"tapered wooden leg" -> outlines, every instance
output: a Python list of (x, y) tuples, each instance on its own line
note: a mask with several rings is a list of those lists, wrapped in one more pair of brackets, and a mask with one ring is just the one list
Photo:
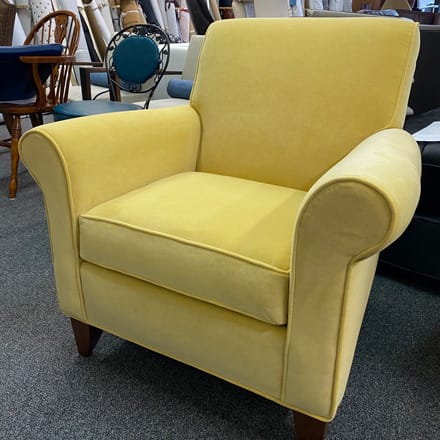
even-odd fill
[(91, 355), (94, 348), (100, 337), (102, 333), (102, 330), (79, 321), (73, 318), (70, 318), (73, 331), (78, 351), (81, 356), (87, 357)]
[(296, 411), (293, 411), (296, 436), (296, 440), (324, 440), (326, 435), (327, 429), (328, 424)]

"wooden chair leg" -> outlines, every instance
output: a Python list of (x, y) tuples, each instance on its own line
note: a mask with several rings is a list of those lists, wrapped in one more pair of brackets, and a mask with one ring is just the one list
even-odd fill
[(11, 144), (10, 148), (11, 160), (11, 172), (9, 186), (9, 199), (15, 199), (17, 190), (17, 177), (19, 158), (18, 147), (18, 143), (21, 136), (21, 123), (20, 116), (14, 115), (12, 120), (12, 124), (9, 128), (11, 133)]
[(31, 124), (32, 122), (32, 127), (34, 127), (39, 126), (43, 124), (43, 118), (42, 113), (32, 113), (34, 114), (30, 114)]
[(326, 435), (327, 429), (328, 424), (319, 420), (313, 418), (296, 411), (293, 411), (296, 436), (296, 440), (324, 440)]
[(11, 129), (13, 121), (13, 117), (11, 114), (7, 114), (3, 113), (3, 118), (6, 126), (9, 133), (9, 134), (11, 133)]
[(73, 318), (70, 318), (71, 324), (73, 331), (78, 351), (81, 356), (87, 357), (91, 355), (94, 348), (100, 337), (102, 333), (102, 330), (84, 323)]

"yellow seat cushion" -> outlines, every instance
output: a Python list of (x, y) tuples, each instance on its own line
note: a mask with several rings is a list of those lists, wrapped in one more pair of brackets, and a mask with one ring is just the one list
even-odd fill
[(124, 273), (189, 296), (277, 325), (286, 325), (292, 239), (297, 213), (305, 192), (283, 187), (220, 175), (197, 172), (186, 172), (163, 179), (99, 205), (80, 217), (80, 254), (82, 259), (100, 266)]

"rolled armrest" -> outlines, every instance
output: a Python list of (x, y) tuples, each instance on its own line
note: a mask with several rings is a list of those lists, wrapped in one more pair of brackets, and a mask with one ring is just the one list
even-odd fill
[(78, 216), (99, 204), (166, 176), (181, 172), (194, 170), (199, 146), (200, 124), (197, 113), (188, 106), (153, 110), (144, 110), (107, 114), (74, 119), (41, 126), (28, 131), (21, 139), (19, 148), (21, 157), (29, 171), (42, 189), (46, 206), (59, 304), (64, 313), (78, 319), (86, 320), (79, 279)]
[(303, 202), (296, 226), (292, 256), (288, 334), (296, 335), (287, 341), (284, 398), (324, 420), (331, 420), (344, 393), (360, 328), (375, 272), (378, 252), (398, 237), (410, 222), (419, 198), (421, 163), (419, 150), (416, 143), (408, 133), (398, 129), (389, 129), (375, 134), (364, 141), (341, 161), (329, 170), (313, 185)]

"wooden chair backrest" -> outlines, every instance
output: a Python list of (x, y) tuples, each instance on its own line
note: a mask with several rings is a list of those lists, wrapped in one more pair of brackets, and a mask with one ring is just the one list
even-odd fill
[[(49, 14), (41, 19), (33, 28), (25, 40), (24, 45), (35, 44), (42, 44), (59, 43), (64, 45), (62, 56), (74, 57), (78, 46), (80, 32), (80, 23), (75, 13), (68, 10), (59, 10)], [(59, 62), (55, 65), (49, 80), (44, 86), (46, 89), (46, 102), (44, 106), (45, 111), (51, 111), (56, 104), (67, 102), (71, 77), (73, 58), (64, 59), (60, 58)]]

